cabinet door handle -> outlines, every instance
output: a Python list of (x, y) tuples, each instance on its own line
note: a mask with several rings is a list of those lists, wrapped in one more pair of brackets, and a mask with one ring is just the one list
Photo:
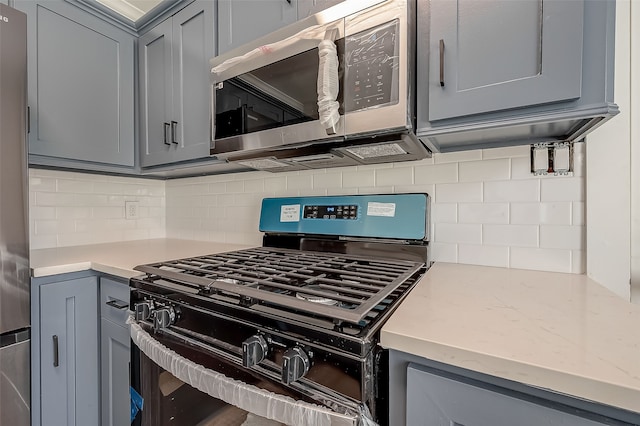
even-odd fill
[(164, 124), (164, 131), (163, 136), (164, 144), (166, 145), (170, 145), (169, 141), (168, 140), (167, 134), (169, 130), (170, 124), (166, 122), (162, 124)]
[(291, 4), (291, 0), (287, 0), (285, 1), (289, 4)]
[(27, 110), (27, 132), (28, 134), (30, 133), (31, 121), (30, 108), (28, 105)]
[(58, 368), (59, 364), (59, 340), (57, 335), (53, 335), (52, 337), (53, 343), (53, 366)]
[(123, 301), (116, 299), (114, 299), (107, 302), (106, 301), (106, 305), (110, 306), (117, 309), (122, 310), (128, 308), (129, 304)]
[(177, 145), (178, 143), (178, 141), (176, 139), (177, 124), (179, 124), (175, 121), (171, 121), (171, 142)]
[(440, 86), (443, 87), (445, 86), (444, 77), (444, 48), (445, 50), (444, 40), (440, 38), (439, 43), (439, 66), (440, 82)]

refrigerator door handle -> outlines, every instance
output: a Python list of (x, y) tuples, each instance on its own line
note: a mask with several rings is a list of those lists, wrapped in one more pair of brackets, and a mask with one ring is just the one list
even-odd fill
[(59, 340), (57, 335), (53, 335), (52, 337), (53, 343), (53, 366), (58, 368), (59, 364)]

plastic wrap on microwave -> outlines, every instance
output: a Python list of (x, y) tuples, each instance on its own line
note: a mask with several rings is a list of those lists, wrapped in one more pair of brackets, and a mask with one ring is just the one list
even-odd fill
[(319, 62), (319, 69), (317, 81), (318, 107), (319, 120), (325, 129), (330, 129), (335, 127), (339, 120), (339, 104), (337, 101), (339, 91), (338, 60), (336, 44), (330, 39), (321, 41), (318, 48)]
[(151, 360), (180, 380), (193, 387), (217, 399), (251, 413), (289, 425), (304, 426), (376, 426), (365, 407), (361, 407), (359, 415), (353, 415), (341, 414), (322, 406), (300, 401), (259, 388), (228, 377), (185, 358), (160, 343), (145, 331), (133, 318), (129, 316), (130, 332), (133, 343)]

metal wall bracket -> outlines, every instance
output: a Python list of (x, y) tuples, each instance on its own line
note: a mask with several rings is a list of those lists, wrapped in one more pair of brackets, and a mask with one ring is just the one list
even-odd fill
[(530, 155), (531, 171), (532, 175), (547, 175), (552, 174), (556, 176), (563, 175), (569, 175), (573, 170), (573, 142), (563, 141), (561, 142), (537, 143), (531, 145)]

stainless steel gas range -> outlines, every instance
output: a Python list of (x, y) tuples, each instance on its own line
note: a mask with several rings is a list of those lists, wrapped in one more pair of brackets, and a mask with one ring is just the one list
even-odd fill
[(358, 425), (387, 424), (387, 352), (379, 346), (379, 329), (427, 269), (429, 197), (426, 193), (319, 197), (269, 198), (262, 201), (260, 229), (264, 234), (262, 247), (137, 266), (144, 275), (131, 279), (131, 333), (134, 344), (134, 387), (146, 401), (137, 421), (144, 425), (252, 425), (256, 424), (323, 425)]

